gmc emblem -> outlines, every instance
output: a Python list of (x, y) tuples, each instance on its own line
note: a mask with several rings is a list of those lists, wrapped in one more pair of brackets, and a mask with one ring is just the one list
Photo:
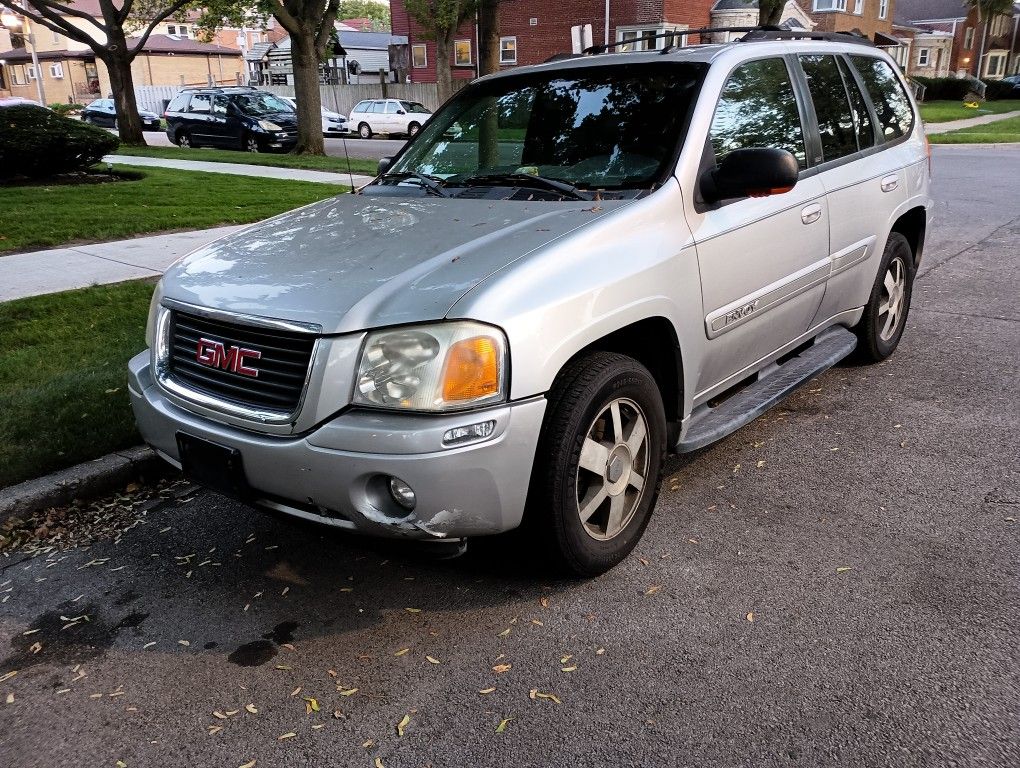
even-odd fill
[(245, 364), (246, 359), (259, 360), (262, 355), (261, 351), (233, 346), (226, 348), (222, 342), (204, 338), (200, 338), (197, 344), (195, 357), (196, 361), (203, 365), (216, 368), (251, 377), (258, 377), (259, 372), (256, 368), (250, 367)]

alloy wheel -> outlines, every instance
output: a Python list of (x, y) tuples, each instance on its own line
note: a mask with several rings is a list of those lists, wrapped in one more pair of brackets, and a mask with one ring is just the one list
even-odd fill
[(882, 340), (887, 342), (894, 337), (902, 320), (906, 293), (906, 268), (901, 258), (895, 257), (889, 264), (883, 280), (883, 288), (882, 299), (878, 309), (878, 318), (881, 329), (878, 334)]
[(627, 398), (618, 398), (606, 405), (591, 424), (583, 443), (576, 477), (577, 511), (585, 532), (596, 540), (607, 541), (616, 537), (627, 527), (638, 508), (643, 495), (649, 467), (649, 438), (645, 414), (637, 403)]
[(190, 137), (186, 134), (181, 134), (178, 138), (178, 146), (183, 149), (187, 149), (191, 147)]
[(260, 151), (258, 141), (253, 135), (247, 139), (245, 148), (247, 152), (253, 153), (257, 153)]

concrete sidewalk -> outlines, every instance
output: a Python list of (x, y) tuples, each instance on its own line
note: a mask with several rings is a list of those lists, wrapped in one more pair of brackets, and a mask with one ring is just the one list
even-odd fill
[(255, 165), (242, 163), (198, 161), (118, 155), (109, 155), (103, 158), (104, 162), (139, 166), (168, 168), (172, 169), (286, 180), (314, 182), (349, 186), (360, 187), (372, 181), (373, 177), (361, 174), (338, 173), (281, 167)]
[(940, 134), (965, 128), (988, 124), (1015, 117), (1020, 117), (1020, 111), (1013, 111), (999, 114), (991, 114), (947, 122), (937, 123), (925, 124), (925, 131), (927, 135)]
[(125, 240), (0, 256), (0, 301), (58, 292), (77, 288), (161, 275), (166, 268), (180, 257), (220, 237), (236, 231), (248, 225), (235, 225), (202, 230), (142, 237)]

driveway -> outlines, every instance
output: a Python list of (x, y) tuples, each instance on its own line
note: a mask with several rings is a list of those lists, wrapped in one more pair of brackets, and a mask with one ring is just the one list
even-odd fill
[(660, 501), (641, 545), (623, 565), (595, 581), (566, 583), (533, 576), (532, 554), (497, 542), (478, 541), (457, 561), (425, 561), (386, 545), (275, 520), (208, 492), (178, 488), (182, 496), (157, 504), (133, 527), (85, 548), (0, 560), (0, 681), (0, 718), (4, 763), (21, 767), (62, 765), (321, 766), (1006, 766), (1020, 765), (1020, 545), (1018, 541), (1020, 409), (1016, 383), (1020, 374), (1020, 220), (1015, 201), (1020, 152), (936, 148), (937, 215), (903, 343), (893, 359), (872, 368), (840, 367), (823, 375), (765, 417), (711, 448), (670, 462)]

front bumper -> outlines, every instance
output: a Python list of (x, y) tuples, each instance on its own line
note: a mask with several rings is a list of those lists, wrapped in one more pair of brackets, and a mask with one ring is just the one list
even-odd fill
[[(546, 402), (542, 397), (468, 413), (425, 415), (349, 410), (302, 435), (280, 437), (234, 428), (184, 410), (167, 399), (151, 376), (149, 353), (144, 351), (129, 362), (129, 393), (140, 432), (147, 443), (166, 459), (179, 466), (177, 431), (240, 450), (245, 475), (257, 505), (342, 528), (373, 535), (422, 539), (453, 538), (494, 534), (518, 527), (522, 518)], [(442, 447), (442, 435), (450, 428), (489, 420), (497, 422), (492, 435), (483, 441), (452, 448)], [(416, 492), (417, 504), (409, 513), (390, 499), (387, 486), (390, 476), (400, 478)]]

